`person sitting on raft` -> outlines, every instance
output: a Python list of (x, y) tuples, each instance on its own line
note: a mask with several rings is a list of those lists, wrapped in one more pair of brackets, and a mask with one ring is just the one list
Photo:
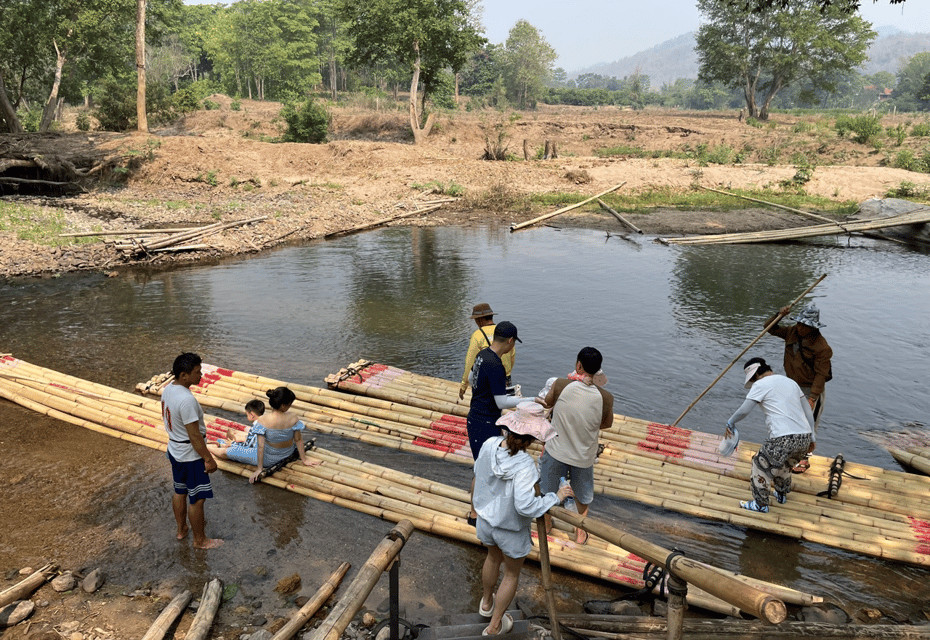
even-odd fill
[(313, 463), (306, 457), (301, 434), (305, 426), (295, 415), (288, 412), (296, 397), (294, 393), (285, 386), (266, 391), (272, 411), (262, 416), (261, 421), (256, 421), (252, 431), (257, 437), (257, 468), (248, 481), (253, 484), (259, 477), (264, 468), (272, 466), (288, 458), (296, 451), (304, 465), (309, 466)]
[(214, 456), (254, 466), (258, 466), (257, 449), (257, 435), (255, 430), (259, 419), (265, 412), (265, 405), (263, 401), (254, 398), (245, 405), (245, 415), (253, 427), (245, 431), (228, 429), (226, 440), (217, 440), (217, 444), (208, 444), (208, 448)]
[[(495, 424), (507, 428), (506, 436), (491, 437), (484, 442), (474, 465), (475, 481), (473, 503), (477, 514), (476, 533), (479, 540), (489, 549), (482, 571), (482, 595), (478, 614), (490, 620), (482, 635), (506, 634), (513, 628), (513, 619), (506, 612), (516, 592), (521, 569), (525, 559), (532, 549), (531, 522), (574, 493), (568, 483), (555, 493), (537, 496), (536, 486), (540, 476), (535, 460), (525, 451), (534, 440), (546, 441), (555, 436), (555, 431), (543, 415), (543, 407), (534, 401), (519, 403), (517, 410), (499, 418)], [(499, 588), (494, 592), (502, 563), (505, 570)]]

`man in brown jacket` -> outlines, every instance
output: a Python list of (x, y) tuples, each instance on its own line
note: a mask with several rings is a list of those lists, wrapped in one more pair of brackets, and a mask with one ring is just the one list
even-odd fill
[[(786, 376), (792, 379), (800, 386), (810, 405), (815, 419), (814, 433), (819, 426), (825, 402), (825, 383), (832, 378), (831, 360), (833, 353), (831, 348), (820, 332), (820, 328), (824, 327), (819, 318), (819, 309), (812, 303), (802, 310), (794, 319), (795, 325), (786, 327), (776, 324), (769, 329), (769, 333), (785, 340), (784, 367)], [(765, 322), (765, 326), (788, 315), (792, 307), (787, 306), (782, 308)], [(809, 468), (809, 463), (805, 458), (792, 470), (799, 474)]]

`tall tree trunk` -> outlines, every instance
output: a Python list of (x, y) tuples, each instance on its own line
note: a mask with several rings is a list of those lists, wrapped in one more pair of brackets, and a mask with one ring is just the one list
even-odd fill
[(414, 48), (416, 55), (412, 80), (410, 89), (409, 108), (410, 122), (415, 144), (421, 144), (429, 134), (434, 120), (434, 113), (429, 115), (425, 124), (421, 128), (420, 123), (420, 116), (417, 106), (417, 101), (421, 58), (420, 56), (419, 43), (415, 41)]
[(337, 71), (336, 67), (335, 44), (336, 35), (337, 33), (336, 20), (332, 18), (332, 29), (330, 47), (330, 54), (329, 67), (330, 81), (331, 95), (334, 102), (337, 100), (337, 80), (336, 75)]
[(137, 0), (136, 49), (137, 85), (137, 132), (148, 132), (146, 104), (145, 26), (146, 6), (146, 0)]
[(56, 51), (56, 65), (53, 86), (48, 99), (43, 110), (43, 113), (38, 130), (43, 133), (47, 131), (53, 119), (55, 110), (57, 103), (58, 92), (61, 84), (62, 72), (66, 59), (66, 54), (59, 49), (57, 43), (53, 40)]
[(23, 127), (17, 116), (16, 111), (9, 99), (7, 92), (2, 70), (0, 68), (0, 110), (7, 125), (7, 130), (11, 133), (19, 133), (23, 132)]

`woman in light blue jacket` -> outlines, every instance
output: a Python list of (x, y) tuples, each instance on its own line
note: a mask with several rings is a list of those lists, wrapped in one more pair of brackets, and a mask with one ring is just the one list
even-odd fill
[[(473, 501), (477, 517), (476, 531), (478, 539), (489, 548), (482, 572), (483, 591), (478, 613), (490, 620), (482, 635), (494, 635), (510, 632), (514, 622), (506, 612), (515, 594), (523, 562), (532, 549), (531, 522), (573, 493), (567, 484), (557, 492), (539, 496), (536, 487), (539, 477), (536, 461), (525, 451), (534, 439), (545, 441), (555, 436), (555, 432), (543, 414), (543, 406), (531, 401), (519, 404), (517, 410), (502, 417), (496, 422), (507, 429), (507, 435), (491, 438), (484, 443), (474, 465), (475, 485)], [(499, 587), (494, 592), (502, 563), (505, 571)]]

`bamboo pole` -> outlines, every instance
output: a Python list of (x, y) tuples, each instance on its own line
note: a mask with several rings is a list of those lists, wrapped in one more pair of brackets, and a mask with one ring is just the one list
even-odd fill
[[(684, 635), (691, 640), (698, 638), (709, 640), (725, 639), (736, 640), (756, 640), (784, 638), (827, 638), (857, 640), (878, 639), (913, 640), (918, 639), (927, 640), (930, 636), (928, 625), (878, 625), (836, 624), (812, 622), (786, 621), (775, 627), (761, 622), (749, 620), (709, 620), (687, 619), (683, 623)], [(599, 616), (575, 614), (563, 616), (566, 625), (580, 631), (582, 635), (609, 640), (619, 640), (634, 637), (640, 638), (644, 634), (663, 637), (667, 630), (667, 621), (657, 617), (625, 616)]]
[(185, 590), (173, 598), (169, 604), (162, 611), (144, 635), (142, 640), (162, 640), (169, 629), (173, 624), (183, 613), (189, 604), (192, 598), (192, 594), (189, 590)]
[[(773, 322), (766, 326), (764, 330), (743, 349), (731, 362), (698, 396), (682, 413), (670, 426), (677, 426), (680, 421), (690, 410), (725, 374), (744, 354), (774, 326), (781, 320), (783, 316), (778, 315)], [(792, 307), (818, 285), (827, 276), (824, 274), (802, 293), (791, 303), (787, 306)]]
[(588, 516), (584, 517), (559, 507), (553, 507), (550, 511), (551, 516), (561, 519), (633, 552), (649, 562), (663, 567), (681, 579), (710, 593), (769, 623), (777, 624), (785, 620), (787, 613), (784, 603), (771, 595), (740, 582), (725, 574), (711, 570), (708, 566), (695, 561), (598, 521)]
[(323, 237), (328, 239), (336, 236), (345, 235), (369, 229), (386, 224), (401, 219), (407, 218), (415, 215), (429, 213), (440, 208), (442, 204), (438, 204), (400, 214), (379, 219), (372, 222), (365, 223), (346, 229), (342, 229), (325, 234)]
[(319, 609), (332, 595), (336, 590), (347, 572), (351, 566), (348, 562), (343, 562), (309, 600), (298, 611), (293, 614), (288, 622), (273, 636), (270, 640), (290, 640), (315, 614)]
[(4, 607), (16, 601), (24, 599), (41, 586), (53, 575), (57, 568), (55, 564), (47, 564), (40, 569), (34, 572), (24, 579), (8, 588), (0, 592), (0, 608)]
[(644, 232), (612, 208), (599, 198), (597, 200), (601, 207), (605, 209), (621, 222), (633, 231), (639, 234)]
[(801, 215), (806, 217), (837, 226), (844, 230), (842, 225), (836, 221), (824, 216), (778, 204), (738, 194), (728, 192), (700, 185), (702, 189), (720, 194), (743, 199), (753, 202), (773, 207)]
[(559, 624), (555, 599), (552, 587), (552, 579), (547, 535), (545, 535), (546, 527), (544, 515), (536, 519), (537, 536), (539, 559), (541, 567), (541, 582), (546, 595), (546, 601), (550, 624), (550, 629), (551, 635), (554, 640), (562, 640)]
[(625, 185), (625, 181), (596, 195), (575, 204), (564, 207), (555, 211), (516, 225), (511, 226), (510, 231), (513, 232), (533, 225), (544, 220), (551, 218), (560, 214), (582, 206), (594, 200), (614, 191), (619, 189)]
[(398, 555), (414, 530), (413, 524), (406, 520), (398, 523), (375, 549), (347, 590), (318, 628), (312, 634), (309, 640), (338, 640), (352, 618), (359, 610), (382, 574)]
[(184, 640), (203, 640), (207, 637), (221, 602), (223, 590), (223, 585), (221, 579), (215, 578), (205, 584), (198, 609), (190, 628)]

